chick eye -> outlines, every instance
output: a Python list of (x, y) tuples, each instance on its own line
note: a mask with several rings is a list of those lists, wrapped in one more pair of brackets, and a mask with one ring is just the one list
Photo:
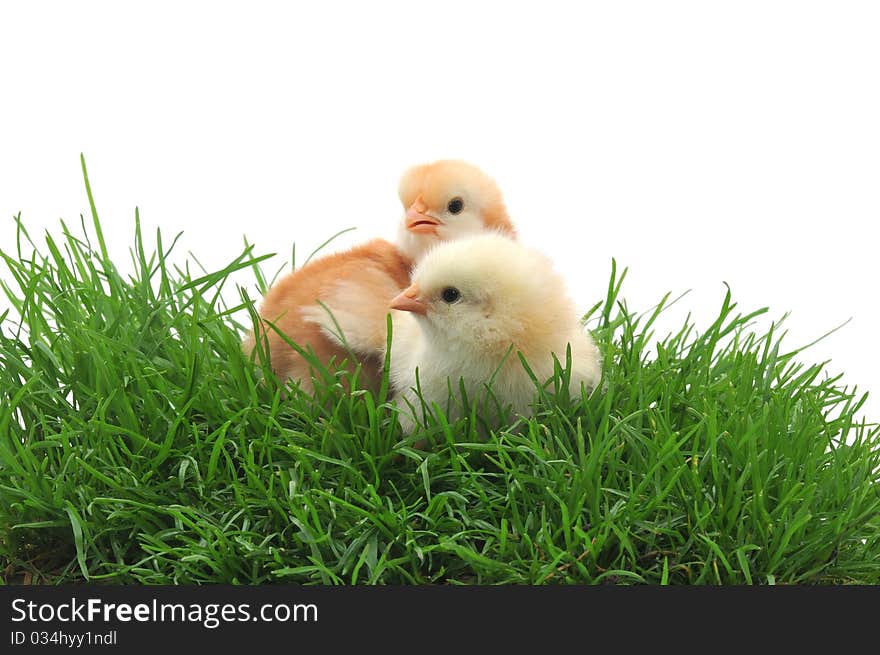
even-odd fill
[(447, 287), (442, 290), (441, 296), (443, 301), (449, 304), (455, 303), (456, 301), (460, 299), (461, 295), (460, 291), (454, 287)]
[(456, 197), (449, 201), (447, 209), (450, 213), (455, 215), (460, 213), (464, 207), (463, 199)]

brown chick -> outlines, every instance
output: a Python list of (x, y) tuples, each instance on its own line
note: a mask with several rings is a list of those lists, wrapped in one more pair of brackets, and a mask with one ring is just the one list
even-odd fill
[[(361, 386), (377, 389), (386, 337), (386, 316), (389, 312), (388, 301), (409, 285), (411, 269), (432, 246), (438, 243), (486, 231), (492, 231), (515, 236), (501, 193), (494, 181), (477, 168), (464, 162), (444, 160), (411, 168), (401, 178), (399, 196), (406, 210), (399, 227), (397, 245), (378, 238), (343, 252), (324, 256), (283, 277), (267, 292), (259, 312), (264, 323), (260, 333), (267, 343), (272, 369), (279, 378), (297, 380), (304, 391), (313, 392), (312, 371), (309, 363), (266, 322), (271, 322), (292, 341), (305, 349), (310, 348), (325, 366), (346, 362), (346, 368), (352, 372), (359, 362), (362, 368)], [(252, 333), (245, 340), (243, 347), (248, 354), (254, 349), (254, 337)]]

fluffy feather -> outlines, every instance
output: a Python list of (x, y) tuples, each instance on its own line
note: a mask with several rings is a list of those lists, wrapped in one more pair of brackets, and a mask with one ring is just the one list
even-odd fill
[[(388, 300), (408, 285), (412, 265), (434, 244), (487, 230), (498, 230), (513, 235), (514, 231), (497, 185), (479, 169), (464, 162), (444, 160), (411, 168), (401, 178), (399, 195), (406, 212), (400, 222), (397, 245), (377, 239), (347, 251), (322, 257), (287, 275), (269, 290), (260, 308), (260, 318), (273, 323), (293, 341), (303, 347), (310, 347), (325, 365), (334, 359), (337, 364), (348, 358), (350, 371), (356, 365), (348, 351), (353, 352), (363, 367), (367, 387), (379, 380), (379, 366), (386, 341), (386, 317), (389, 311)], [(264, 325), (259, 332), (267, 338), (272, 368), (279, 377), (299, 380), (304, 389), (311, 390), (311, 372), (308, 363), (269, 326)], [(251, 334), (242, 345), (247, 353), (253, 350), (255, 337)]]
[(463, 239), (436, 247), (423, 258), (413, 273), (413, 284), (391, 303), (394, 310), (390, 378), (402, 409), (402, 423), (409, 433), (415, 424), (404, 404), (421, 407), (415, 391), (417, 379), (424, 401), (437, 404), (456, 417), (461, 407), (447, 407), (450, 385), (457, 390), (461, 380), (470, 400), (485, 401), (485, 384), (495, 376), (491, 388), (496, 398), (519, 414), (528, 415), (537, 390), (515, 353), (521, 352), (540, 381), (548, 380), (554, 373), (553, 355), (563, 364), (570, 344), (572, 363), (569, 393), (578, 396), (582, 385), (589, 391), (597, 386), (602, 372), (596, 345), (580, 323), (579, 316), (560, 278), (546, 257), (502, 236), (488, 234)]
[[(321, 362), (328, 366), (333, 361), (337, 366), (345, 359), (351, 372), (356, 365), (339, 339), (330, 338), (322, 329), (324, 321), (328, 322), (326, 329), (331, 330), (333, 325), (319, 301), (335, 292), (341, 284), (352, 284), (364, 311), (370, 311), (366, 306), (376, 303), (372, 311), (387, 311), (387, 299), (408, 284), (412, 262), (391, 243), (377, 239), (346, 251), (319, 258), (279, 280), (267, 293), (260, 308), (260, 316), (264, 323), (261, 332), (267, 340), (272, 368), (279, 378), (298, 380), (305, 390), (312, 391), (310, 366), (267, 322), (273, 323), (278, 329), (303, 348), (310, 347)], [(361, 339), (373, 344), (385, 339), (385, 326), (362, 326), (358, 333)], [(379, 362), (364, 355), (362, 360), (366, 386), (376, 386)], [(247, 353), (254, 348), (254, 337), (250, 336), (243, 346)], [(364, 351), (363, 343), (348, 344), (353, 350)], [(349, 320), (342, 309), (337, 308), (338, 319)], [(368, 328), (381, 329), (381, 334), (371, 335)]]
[[(404, 173), (399, 184), (398, 195), (407, 213), (399, 226), (397, 242), (401, 251), (414, 260), (420, 259), (426, 251), (441, 241), (448, 241), (489, 230), (497, 231), (515, 238), (515, 230), (509, 218), (501, 192), (495, 181), (475, 166), (459, 160), (441, 160), (432, 163), (414, 166)], [(450, 206), (456, 198), (462, 201), (461, 210), (456, 213), (450, 212)], [(418, 220), (421, 216), (428, 224), (419, 229)]]

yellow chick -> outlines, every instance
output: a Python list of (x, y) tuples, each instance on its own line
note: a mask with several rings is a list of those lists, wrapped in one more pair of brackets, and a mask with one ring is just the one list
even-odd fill
[(491, 390), (502, 405), (510, 405), (515, 412), (528, 416), (537, 391), (516, 353), (521, 352), (540, 382), (554, 375), (554, 355), (564, 366), (567, 346), (571, 348), (572, 365), (569, 392), (573, 398), (580, 395), (582, 385), (589, 391), (598, 385), (602, 373), (597, 345), (583, 327), (563, 282), (546, 257), (500, 235), (483, 234), (434, 247), (415, 268), (412, 285), (392, 300), (393, 336), (389, 377), (401, 411), (401, 421), (405, 432), (411, 432), (417, 423), (408, 406), (420, 413), (421, 403), (415, 391), (417, 382), (427, 406), (436, 403), (454, 418), (461, 412), (460, 406), (447, 407), (450, 387), (456, 394), (461, 380), (470, 400), (483, 404), (486, 399), (485, 385), (492, 379)]
[[(321, 257), (282, 278), (266, 294), (259, 312), (264, 323), (258, 333), (267, 343), (272, 369), (279, 378), (297, 380), (305, 391), (313, 391), (311, 368), (307, 361), (265, 322), (271, 322), (292, 341), (305, 349), (310, 348), (325, 366), (346, 361), (350, 371), (360, 362), (363, 372), (362, 385), (377, 388), (386, 334), (387, 300), (409, 284), (411, 267), (435, 244), (487, 230), (495, 230), (511, 235), (515, 234), (500, 191), (494, 181), (476, 167), (461, 161), (439, 161), (410, 168), (402, 177), (398, 193), (406, 211), (400, 223), (397, 245), (376, 239), (346, 251)], [(248, 335), (243, 345), (246, 352), (251, 352), (255, 344), (255, 335)], [(357, 355), (357, 361), (352, 360), (349, 350)]]

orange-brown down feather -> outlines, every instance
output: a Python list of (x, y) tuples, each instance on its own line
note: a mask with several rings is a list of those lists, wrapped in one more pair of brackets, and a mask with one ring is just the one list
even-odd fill
[[(435, 244), (482, 232), (500, 232), (514, 239), (516, 234), (508, 216), (501, 192), (493, 180), (476, 167), (461, 161), (442, 160), (410, 168), (401, 177), (398, 193), (406, 213), (399, 222), (397, 244), (374, 240), (341, 253), (325, 256), (284, 277), (268, 291), (260, 310), (262, 322), (261, 334), (267, 341), (271, 365), (278, 378), (298, 380), (305, 391), (313, 392), (312, 372), (307, 361), (266, 322), (271, 322), (293, 342), (304, 348), (310, 348), (324, 366), (345, 361), (351, 371), (359, 362), (362, 366), (361, 386), (375, 389), (380, 378), (379, 370), (386, 344), (386, 322), (390, 301), (409, 285), (412, 266)], [(251, 352), (255, 344), (252, 334), (242, 344), (246, 352)], [(455, 211), (450, 207), (453, 200), (459, 205)], [(324, 307), (333, 311), (331, 317)]]
[[(325, 256), (311, 262), (281, 279), (267, 292), (260, 309), (261, 320), (271, 322), (282, 332), (303, 348), (310, 347), (321, 362), (326, 365), (332, 360), (337, 366), (345, 360), (347, 369), (353, 371), (356, 364), (345, 350), (325, 335), (318, 324), (305, 319), (302, 309), (320, 307), (318, 302), (342, 281), (355, 280), (365, 302), (378, 304), (374, 312), (384, 315), (387, 311), (388, 299), (393, 297), (408, 285), (412, 261), (400, 253), (394, 245), (382, 239), (376, 239), (346, 251)], [(273, 327), (264, 324), (261, 336), (267, 339), (272, 369), (280, 379), (290, 378), (300, 381), (304, 390), (311, 390), (311, 368), (306, 360), (285, 342)], [(374, 387), (380, 378), (378, 358), (362, 358), (362, 385)], [(253, 335), (245, 343), (245, 351), (250, 352), (254, 346)], [(384, 342), (384, 322), (376, 325), (383, 333), (374, 337)]]

